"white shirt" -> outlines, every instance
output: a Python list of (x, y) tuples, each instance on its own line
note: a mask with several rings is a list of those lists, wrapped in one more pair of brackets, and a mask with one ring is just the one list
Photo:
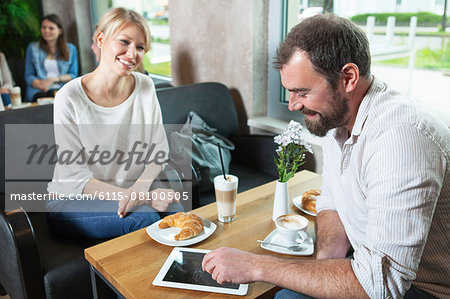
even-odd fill
[(435, 296), (450, 297), (450, 131), (446, 126), (416, 105), (409, 98), (390, 89), (375, 78), (360, 106), (350, 138), (345, 128), (334, 129), (328, 133), (323, 146), (324, 160), (322, 195), (317, 203), (317, 210), (337, 210), (351, 245), (355, 251), (351, 262), (354, 273), (364, 289), (371, 298), (401, 298), (412, 284)]
[(126, 188), (132, 185), (141, 174), (148, 163), (155, 159), (158, 152), (162, 152), (165, 156), (156, 159), (160, 162), (168, 159), (168, 145), (163, 124), (162, 117), (153, 82), (148, 76), (138, 73), (132, 73), (135, 78), (135, 88), (129, 98), (119, 105), (114, 107), (103, 107), (92, 102), (88, 97), (82, 87), (80, 77), (68, 82), (56, 95), (54, 102), (55, 141), (58, 146), (58, 153), (59, 161), (55, 166), (53, 179), (48, 186), (48, 192), (62, 194), (67, 197), (71, 194), (82, 194), (85, 184), (93, 178), (118, 186)]
[[(47, 57), (44, 61), (44, 67), (46, 71), (47, 75), (47, 78), (55, 77), (59, 77), (60, 75), (59, 68), (58, 70), (57, 60), (55, 59), (47, 59)], [(60, 87), (61, 86), (57, 83), (53, 83), (49, 88), (50, 89), (56, 89)]]

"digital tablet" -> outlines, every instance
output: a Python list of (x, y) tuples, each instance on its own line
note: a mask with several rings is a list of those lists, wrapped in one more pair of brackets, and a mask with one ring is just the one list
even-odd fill
[(211, 250), (206, 250), (189, 248), (175, 247), (167, 259), (154, 280), (153, 285), (159, 286), (194, 290), (227, 294), (240, 295), (246, 295), (248, 290), (248, 284), (240, 284), (228, 283), (220, 284), (215, 281), (209, 273), (202, 270), (202, 262), (204, 255)]

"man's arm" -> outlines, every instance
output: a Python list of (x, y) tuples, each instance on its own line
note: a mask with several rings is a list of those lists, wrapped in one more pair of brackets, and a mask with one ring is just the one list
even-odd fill
[(211, 273), (212, 277), (220, 283), (228, 282), (239, 283), (247, 283), (257, 281), (267, 282), (311, 296), (321, 298), (369, 298), (357, 279), (352, 269), (350, 259), (308, 260), (303, 260), (287, 259), (266, 255), (258, 255), (231, 248), (220, 248), (207, 254), (204, 258), (202, 266), (205, 271)]
[(337, 212), (332, 210), (323, 210), (317, 215), (316, 222), (317, 250), (316, 259), (327, 259), (344, 258), (350, 247), (350, 244), (339, 216)]

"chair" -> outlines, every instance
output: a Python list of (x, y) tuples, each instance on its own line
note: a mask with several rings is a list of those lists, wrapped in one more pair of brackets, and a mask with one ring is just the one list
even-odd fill
[[(84, 249), (106, 240), (85, 240), (63, 237), (51, 233), (45, 219), (46, 212), (26, 212), (20, 204), (5, 211), (5, 156), (3, 153), (0, 157), (0, 280), (0, 295), (8, 294), (12, 298), (62, 298), (66, 299), (75, 298), (92, 298), (91, 280), (88, 262), (84, 259)], [(5, 124), (52, 124), (53, 105), (44, 105), (30, 108), (0, 112), (0, 152), (5, 153)], [(183, 161), (169, 162), (160, 178), (168, 182), (176, 191), (184, 188), (183, 184), (193, 184), (195, 189), (195, 180), (191, 176), (191, 166)], [(98, 293), (107, 297), (116, 298), (109, 288), (99, 288)], [(39, 184), (46, 185), (47, 182), (43, 181)]]
[[(107, 240), (88, 240), (68, 238), (51, 233), (45, 219), (45, 212), (39, 212), (27, 213), (19, 204), (16, 209), (6, 212), (0, 211), (0, 239), (3, 243), (0, 247), (0, 295), (8, 294), (13, 298), (62, 298), (66, 299), (75, 298), (92, 298), (91, 280), (88, 263), (84, 257), (84, 249)], [(183, 190), (184, 179), (178, 172), (182, 167), (190, 169), (188, 165), (180, 165), (180, 160), (176, 164), (171, 162), (165, 169), (161, 179), (168, 182), (174, 190)], [(103, 296), (116, 296), (107, 288), (97, 290)], [(5, 195), (1, 194), (0, 200), (3, 207), (5, 203)]]

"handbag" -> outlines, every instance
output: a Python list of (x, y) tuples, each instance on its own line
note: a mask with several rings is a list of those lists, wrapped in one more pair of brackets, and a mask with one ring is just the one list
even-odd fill
[(214, 177), (222, 174), (222, 168), (219, 154), (218, 143), (220, 144), (224, 164), (225, 172), (228, 173), (231, 160), (231, 150), (234, 150), (235, 146), (230, 140), (216, 133), (216, 129), (209, 127), (199, 115), (192, 111), (188, 115), (186, 122), (183, 126), (180, 131), (173, 132), (170, 136), (170, 151), (172, 158), (176, 160), (181, 158), (187, 160), (192, 159), (192, 163), (197, 173), (199, 184), (199, 188), (201, 192), (211, 190), (213, 186)]

